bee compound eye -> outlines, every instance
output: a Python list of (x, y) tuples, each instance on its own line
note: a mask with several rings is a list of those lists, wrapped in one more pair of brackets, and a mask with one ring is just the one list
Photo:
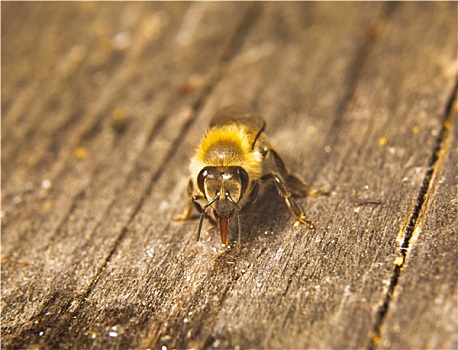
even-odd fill
[(249, 182), (249, 177), (247, 173), (243, 168), (239, 167), (237, 169), (237, 173), (240, 179), (241, 185), (241, 197), (242, 197), (248, 186)]
[(199, 172), (197, 179), (197, 183), (200, 190), (204, 195), (205, 193), (205, 191), (204, 182), (207, 177), (209, 173), (209, 169), (206, 167)]

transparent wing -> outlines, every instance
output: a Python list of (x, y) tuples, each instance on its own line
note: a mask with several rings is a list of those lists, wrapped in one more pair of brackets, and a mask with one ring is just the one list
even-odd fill
[(290, 172), (277, 152), (270, 148), (268, 152), (269, 155), (273, 161), (273, 166), (275, 170), (283, 179), (287, 188), (293, 197), (304, 197), (310, 194), (310, 189), (306, 182), (296, 175)]
[(310, 191), (310, 189), (308, 185), (301, 179), (295, 175), (290, 173), (286, 177), (285, 175), (285, 179), (287, 186), (291, 193), (293, 197), (304, 197), (309, 195)]

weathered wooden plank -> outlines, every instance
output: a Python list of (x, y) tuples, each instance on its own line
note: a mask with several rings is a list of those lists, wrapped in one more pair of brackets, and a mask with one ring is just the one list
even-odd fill
[[(117, 315), (110, 314), (102, 316), (103, 322), (91, 322), (95, 327), (80, 330), (77, 340), (83, 342), (92, 334), (96, 334), (95, 343), (102, 347), (107, 346), (115, 340), (105, 337), (114, 325), (126, 335), (117, 340), (120, 345), (131, 342), (139, 342), (146, 347), (162, 345), (181, 347), (199, 347), (220, 342), (222, 347), (227, 345), (217, 329), (213, 330), (220, 316), (225, 320), (224, 329), (229, 329), (235, 345), (246, 346), (257, 344), (264, 346), (259, 337), (265, 326), (261, 315), (268, 312), (273, 318), (276, 313), (268, 299), (260, 298), (262, 307), (256, 311), (252, 296), (248, 295), (243, 303), (239, 298), (229, 298), (236, 293), (241, 295), (251, 292), (255, 285), (257, 289), (268, 288), (277, 271), (289, 260), (277, 260), (272, 258), (282, 246), (272, 235), (285, 229), (291, 236), (291, 225), (289, 217), (282, 204), (273, 197), (269, 197), (276, 205), (269, 210), (265, 207), (256, 207), (264, 215), (259, 217), (255, 209), (246, 220), (244, 240), (244, 251), (242, 261), (236, 260), (233, 264), (220, 261), (213, 262), (213, 250), (208, 248), (208, 242), (199, 249), (204, 249), (198, 256), (190, 255), (189, 248), (194, 237), (195, 223), (187, 225), (169, 223), (170, 214), (165, 217), (163, 222), (156, 221), (156, 226), (149, 229), (152, 213), (181, 210), (186, 179), (181, 170), (176, 174), (177, 165), (187, 161), (191, 152), (183, 152), (178, 154), (164, 172), (166, 176), (159, 180), (158, 188), (172, 188), (178, 180), (184, 185), (168, 195), (170, 199), (162, 209), (160, 203), (165, 200), (161, 192), (153, 193), (135, 220), (135, 229), (127, 234), (119, 249), (123, 254), (122, 260), (137, 261), (139, 269), (135, 284), (140, 282), (141, 295), (133, 295), (131, 283), (116, 286), (118, 293), (110, 298), (109, 305), (116, 305)], [(102, 278), (100, 284), (89, 298), (88, 305), (76, 318), (95, 320), (91, 304), (100, 305), (100, 297), (112, 288), (113, 280), (124, 279), (131, 274), (116, 257), (107, 267), (107, 275), (114, 276), (108, 279)], [(248, 82), (262, 78), (266, 84), (272, 84), (276, 76), (270, 77), (271, 66), (265, 64), (262, 70), (252, 70), (253, 65), (247, 67), (251, 73), (243, 82), (222, 83), (223, 92), (215, 92), (215, 99), (221, 99), (232, 90), (249, 94), (254, 92)], [(204, 118), (198, 120), (185, 139), (183, 150), (190, 149), (198, 140), (214, 109), (211, 105), (203, 111)], [(278, 8), (266, 9), (266, 17), (256, 27), (256, 36), (270, 27), (269, 23), (285, 16)], [(303, 50), (308, 52), (308, 46), (315, 46), (322, 55), (335, 45), (336, 38), (331, 36), (327, 42), (311, 36), (309, 45), (303, 45)], [(281, 60), (285, 43), (279, 39), (271, 52), (273, 62)], [(365, 17), (361, 21), (367, 25), (362, 28), (355, 27), (356, 38), (365, 38), (369, 19)], [(133, 334), (129, 329), (131, 323), (146, 323), (144, 332)], [(306, 62), (299, 62), (297, 68), (287, 73), (293, 77), (306, 71)], [(280, 282), (269, 293), (282, 294), (289, 283)], [(359, 9), (353, 8), (345, 19), (351, 23), (357, 15)], [(282, 213), (283, 220), (263, 222), (268, 215), (275, 217)], [(242, 277), (243, 270), (251, 272), (242, 284), (237, 283)], [(359, 47), (360, 40), (349, 40), (344, 44)], [(246, 309), (246, 318), (244, 322), (239, 321), (241, 309)], [(248, 333), (240, 327), (248, 320), (251, 324)], [(233, 319), (227, 322), (228, 313), (233, 307), (237, 312), (232, 313)], [(290, 254), (295, 242), (291, 241), (285, 256)], [(345, 89), (336, 92), (338, 100), (345, 94)], [(332, 21), (340, 17), (336, 13), (324, 21)], [(149, 248), (154, 258), (145, 255), (145, 248)], [(296, 260), (292, 268), (296, 268), (304, 260)], [(274, 267), (269, 261), (279, 262), (280, 266)], [(345, 78), (343, 74), (339, 84), (345, 85)], [(230, 86), (243, 86), (243, 89), (226, 88)], [(239, 79), (244, 75), (241, 71), (235, 78)], [(243, 336), (247, 338), (245, 342), (237, 340)], [(350, 53), (346, 66), (352, 62)], [(332, 114), (335, 107), (328, 104)], [(304, 231), (295, 233), (300, 238)], [(327, 69), (324, 65), (315, 69)], [(272, 37), (269, 31), (265, 38)], [(316, 80), (320, 79), (319, 75), (314, 75)], [(266, 238), (265, 231), (271, 232)], [(185, 236), (185, 244), (180, 243)], [(271, 125), (276, 126), (270, 117)], [(144, 257), (140, 264), (138, 258)], [(226, 303), (229, 310), (223, 308)], [(334, 34), (340, 31), (336, 28)], [(138, 305), (132, 310), (132, 305)]]
[[(5, 103), (6, 128), (2, 128), (3, 234), (2, 332), (4, 347), (36, 344), (100, 348), (153, 347), (243, 347), (284, 348), (368, 346), (388, 289), (399, 247), (398, 232), (403, 233), (427, 170), (442, 124), (441, 113), (454, 84), (456, 56), (452, 36), (454, 4), (344, 5), (311, 3), (293, 4), (139, 4), (71, 5), (86, 13), (74, 26), (85, 29), (92, 21), (103, 26), (101, 37), (81, 36), (84, 58), (77, 60), (67, 79), (61, 73), (34, 83), (46, 93), (39, 97), (32, 88), (22, 98), (41, 109), (26, 117), (11, 96)], [(217, 255), (217, 238), (194, 244), (195, 223), (171, 223), (171, 216), (183, 208), (187, 162), (212, 113), (222, 105), (241, 100), (253, 105), (266, 119), (273, 142), (296, 171), (317, 187), (325, 186), (334, 191), (329, 198), (309, 199), (306, 203), (309, 217), (316, 223), (317, 229), (292, 228), (288, 212), (272, 190), (244, 215), (243, 249), (239, 254)], [(127, 48), (105, 52), (97, 44), (126, 32), (130, 35)], [(61, 40), (49, 60), (56, 63), (74, 45)], [(25, 147), (21, 147), (3, 136), (20, 124), (25, 130), (14, 135)], [(43, 6), (43, 12), (64, 10), (29, 3), (21, 11)], [(53, 101), (62, 92), (69, 103), (56, 108)], [(20, 93), (21, 76), (7, 79)], [(111, 117), (127, 116), (125, 129)], [(406, 345), (422, 344), (421, 338)], [(103, 83), (93, 84), (96, 75)], [(26, 162), (30, 153), (36, 160)]]
[[(215, 4), (199, 4), (190, 9), (188, 4), (169, 4), (164, 10), (163, 5), (138, 4), (126, 12), (135, 17), (124, 27), (105, 28), (101, 37), (84, 36), (83, 50), (92, 54), (80, 62), (83, 72), (72, 79), (84, 81), (81, 85), (63, 83), (58, 86), (74, 96), (72, 114), (65, 114), (69, 125), (62, 127), (58, 121), (50, 132), (51, 138), (39, 126), (45, 120), (56, 121), (63, 112), (57, 108), (48, 109), (36, 122), (36, 139), (27, 141), (24, 149), (13, 143), (10, 148), (19, 148), (19, 156), (9, 159), (7, 148), (2, 162), (13, 172), (3, 177), (3, 253), (6, 258), (2, 268), (3, 280), (9, 288), (3, 288), (4, 324), (7, 330), (30, 321), (50, 307), (54, 310), (67, 310), (72, 304), (76, 305), (97, 277), (120, 236), (124, 227), (140, 204), (153, 178), (161, 173), (160, 162), (167, 162), (167, 154), (174, 151), (174, 141), (192, 119), (192, 106), (199, 103), (211, 81), (195, 88), (195, 94), (183, 95), (180, 91), (180, 85), (185, 84), (192, 74), (209, 74), (218, 68), (220, 56), (230, 49), (231, 36), (243, 18), (247, 5), (237, 6), (230, 4), (224, 10), (232, 17), (222, 18), (216, 23), (210, 19), (204, 25), (216, 29), (202, 32), (192, 18), (213, 12)], [(125, 31), (132, 34), (131, 44), (122, 65), (116, 51), (106, 53), (104, 47), (93, 52), (89, 49), (101, 40), (109, 41)], [(184, 41), (178, 49), (175, 44), (180, 36), (197, 26), (192, 48)], [(126, 117), (127, 128), (124, 132), (118, 133), (113, 125), (116, 112)], [(94, 75), (104, 83), (92, 87), (90, 100), (79, 99), (94, 79)], [(61, 12), (50, 4), (38, 4), (42, 9), (43, 20), (47, 20), (49, 11), (56, 11), (56, 19)], [(87, 18), (90, 24), (103, 26), (110, 18), (110, 13), (98, 21), (95, 8), (92, 18)], [(20, 161), (22, 155), (30, 152), (39, 159), (31, 166)], [(196, 49), (205, 61), (194, 59), (192, 65), (187, 60)], [(119, 8), (118, 21), (126, 11), (125, 6), (114, 5)], [(42, 90), (54, 83), (52, 75), (43, 85)], [(109, 55), (102, 66), (98, 60), (100, 55)], [(78, 28), (82, 30), (89, 24), (82, 21)], [(67, 4), (75, 11), (80, 4)], [(82, 117), (73, 114), (83, 108)], [(38, 102), (44, 96), (34, 96)], [(17, 261), (23, 269), (15, 268)], [(36, 21), (38, 28), (43, 23)]]
[(381, 348), (403, 348), (456, 349), (458, 345), (458, 278), (456, 246), (458, 228), (457, 201), (457, 170), (458, 148), (456, 134), (456, 124), (457, 112), (455, 99), (454, 111), (450, 111), (444, 128), (443, 141), (440, 145), (435, 162), (431, 170), (432, 172), (424, 204), (418, 217), (412, 239), (412, 248), (408, 250), (406, 263), (387, 316), (381, 331)]

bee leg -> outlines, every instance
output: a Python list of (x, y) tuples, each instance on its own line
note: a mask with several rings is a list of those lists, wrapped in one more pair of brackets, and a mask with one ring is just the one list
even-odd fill
[(202, 197), (200, 196), (194, 196), (192, 197), (192, 201), (196, 206), (196, 207), (200, 212), (200, 216), (197, 233), (196, 238), (198, 242), (200, 238), (200, 233), (201, 231), (204, 218), (208, 218), (211, 222), (216, 224), (207, 214), (206, 212), (207, 208), (213, 204), (217, 199), (219, 197), (216, 197), (210, 201), (202, 207), (197, 201), (198, 199), (202, 199)]
[(312, 197), (327, 196), (329, 195), (329, 191), (323, 188), (321, 189), (313, 189), (303, 180), (299, 177), (291, 173), (290, 173), (285, 177), (285, 181), (292, 194), (293, 197)]
[(301, 208), (292, 197), (291, 193), (281, 175), (273, 172), (265, 175), (260, 179), (264, 181), (271, 179), (273, 180), (277, 188), (279, 194), (284, 200), (287, 207), (296, 220), (294, 226), (300, 225), (301, 223), (306, 224), (311, 228), (314, 227), (313, 223), (307, 220), (304, 212)]
[(255, 182), (253, 182), (251, 193), (249, 195), (247, 200), (246, 205), (249, 205), (255, 202), (257, 198), (259, 191), (259, 182), (257, 181)]
[(268, 152), (274, 161), (275, 166), (280, 174), (282, 175), (285, 183), (291, 193), (292, 196), (297, 197), (308, 197), (306, 196), (317, 197), (323, 195), (329, 195), (329, 191), (325, 189), (320, 189), (316, 190), (311, 188), (306, 182), (299, 177), (289, 172), (279, 155), (272, 149), (269, 149)]
[(330, 192), (326, 189), (323, 188), (319, 189), (312, 189), (309, 187), (307, 187), (307, 196), (314, 197), (325, 196), (329, 196), (330, 194)]
[(192, 211), (193, 203), (193, 199), (192, 195), (193, 191), (193, 186), (191, 178), (188, 183), (187, 190), (187, 196), (188, 202), (187, 200), (187, 205), (183, 213), (184, 214), (177, 214), (173, 216), (173, 220), (178, 221), (184, 221), (190, 219)]
[(188, 183), (187, 190), (187, 205), (183, 213), (184, 214), (177, 214), (173, 216), (173, 220), (178, 221), (184, 221), (190, 219), (193, 207), (194, 206), (201, 214), (202, 208), (201, 206), (197, 201), (203, 198), (201, 197), (203, 196), (193, 195), (193, 184), (191, 179)]
[(273, 158), (275, 166), (279, 173), (283, 175), (287, 175), (289, 172), (285, 165), (283, 161), (276, 151), (270, 148), (267, 150), (267, 154)]

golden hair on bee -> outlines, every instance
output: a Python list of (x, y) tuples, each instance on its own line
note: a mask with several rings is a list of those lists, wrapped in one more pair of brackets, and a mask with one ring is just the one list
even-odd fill
[(209, 128), (197, 148), (195, 154), (191, 161), (190, 168), (191, 175), (197, 174), (206, 166), (219, 166), (223, 167), (236, 166), (242, 167), (246, 172), (250, 174), (253, 180), (259, 180), (262, 170), (262, 155), (258, 150), (254, 150), (252, 142), (254, 141), (252, 135), (245, 130), (246, 128), (239, 125), (224, 125), (222, 126), (216, 126)]
[(236, 216), (238, 224), (238, 247), (240, 247), (241, 227), (241, 210), (246, 206), (254, 202), (258, 194), (259, 187), (266, 182), (272, 180), (276, 187), (279, 195), (283, 198), (286, 206), (294, 217), (296, 226), (302, 223), (313, 227), (312, 223), (307, 220), (302, 209), (294, 200), (293, 196), (317, 195), (325, 191), (311, 191), (303, 180), (291, 173), (280, 157), (270, 146), (266, 138), (262, 133), (265, 126), (264, 120), (258, 115), (237, 107), (229, 107), (216, 114), (212, 119), (206, 133), (196, 149), (189, 168), (191, 175), (187, 190), (188, 203), (184, 213), (173, 218), (177, 220), (185, 220), (190, 219), (193, 207), (199, 211), (200, 217), (197, 233), (198, 241), (204, 217), (214, 224), (219, 224), (222, 244), (228, 247), (229, 243), (227, 236), (229, 222)]

